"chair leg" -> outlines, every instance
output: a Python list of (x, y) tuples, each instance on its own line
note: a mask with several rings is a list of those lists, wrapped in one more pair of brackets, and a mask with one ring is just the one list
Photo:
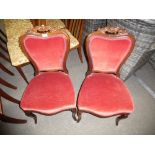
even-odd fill
[(1, 89), (0, 90), (0, 96), (1, 96), (6, 99), (17, 104), (21, 103), (20, 102), (20, 101), (12, 97), (6, 93)]
[(7, 82), (1, 78), (0, 79), (0, 83), (6, 86), (7, 87), (14, 89), (17, 89), (17, 87)]
[(75, 121), (77, 121), (77, 116), (76, 118), (77, 110), (76, 109), (72, 109), (71, 112), (72, 112), (72, 116)]
[(34, 113), (30, 112), (25, 112), (25, 115), (34, 119), (35, 124), (37, 124), (37, 117)]
[(7, 123), (11, 123), (22, 124), (27, 123), (27, 120), (19, 119), (9, 117), (2, 114), (0, 114), (0, 120)]
[(29, 83), (23, 71), (22, 72), (22, 68), (19, 66), (17, 66), (16, 69), (17, 69), (19, 73), (28, 85), (28, 83)]
[(82, 64), (83, 62), (82, 53), (81, 46), (77, 48), (79, 57), (81, 61)]
[(77, 123), (79, 123), (81, 119), (82, 115), (82, 111), (81, 113), (78, 109), (77, 111), (77, 117), (78, 115)]
[(120, 120), (128, 118), (128, 115), (130, 114), (123, 114), (119, 116), (116, 118), (116, 126), (118, 126)]
[(5, 72), (13, 76), (15, 74), (9, 70), (4, 66), (0, 63), (0, 68)]

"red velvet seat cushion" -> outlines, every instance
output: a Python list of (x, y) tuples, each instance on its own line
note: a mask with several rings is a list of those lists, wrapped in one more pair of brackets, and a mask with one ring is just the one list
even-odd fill
[(127, 88), (121, 80), (114, 75), (110, 74), (100, 73), (92, 73), (92, 74), (86, 77), (83, 84), (79, 94), (78, 102), (78, 106), (79, 110), (85, 111), (105, 117), (123, 113), (131, 113), (133, 110), (133, 102), (131, 97)]
[(89, 54), (92, 61), (93, 71), (108, 72), (112, 73), (116, 73), (119, 68), (119, 67), (124, 60), (128, 55), (132, 46), (132, 42), (130, 38), (126, 36), (118, 37), (106, 37), (100, 36), (94, 35), (96, 36), (91, 36), (90, 39), (88, 47), (89, 49)]
[(38, 75), (31, 80), (24, 93), (21, 101), (20, 106), (24, 111), (32, 111), (41, 113), (46, 114), (51, 114), (59, 112), (64, 110), (71, 109), (76, 107), (76, 105), (73, 87), (70, 79), (68, 75), (62, 72), (48, 72)]
[(45, 37), (28, 35), (24, 37), (23, 42), (24, 47), (26, 52), (32, 60), (32, 62), (34, 62), (39, 70), (39, 71), (58, 70), (63, 70), (63, 64), (65, 55), (67, 51), (66, 52), (67, 48), (66, 36), (62, 34), (57, 34), (57, 35), (49, 37)]

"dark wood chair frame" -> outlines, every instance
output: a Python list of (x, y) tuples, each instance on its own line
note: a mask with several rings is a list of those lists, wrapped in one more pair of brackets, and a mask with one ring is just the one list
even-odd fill
[[(37, 31), (40, 30), (40, 26), (36, 26), (36, 27), (32, 29), (33, 30), (29, 32), (20, 37), (19, 41), (20, 43), (21, 48), (30, 61), (34, 67), (35, 73), (35, 75), (37, 75), (43, 72), (64, 72), (68, 74), (68, 71), (66, 67), (66, 61), (69, 53), (70, 45), (70, 40), (68, 35), (60, 30), (50, 31), (48, 26), (43, 26), (42, 28), (46, 30)], [(39, 70), (36, 64), (29, 55), (25, 49), (23, 42), (24, 39), (27, 35), (32, 36), (41, 36), (42, 38), (42, 34), (47, 34), (47, 36), (53, 36), (59, 34), (64, 34), (66, 36), (67, 44), (67, 51), (64, 58), (63, 65), (63, 70), (49, 70), (39, 71)], [(33, 113), (37, 113), (49, 116), (49, 115), (53, 115), (59, 113), (63, 111), (68, 111), (68, 110), (72, 112), (72, 116), (75, 121), (77, 121), (77, 117), (76, 116), (77, 112), (76, 107), (72, 109), (62, 110), (58, 112), (51, 114), (46, 114), (35, 111), (24, 111), (26, 116), (31, 117), (34, 119), (35, 124), (37, 124), (37, 116)]]
[[(88, 70), (86, 74), (86, 78), (89, 74), (94, 73), (102, 73), (102, 71), (93, 70), (93, 66), (92, 59), (90, 55), (89, 46), (90, 38), (93, 36), (101, 36), (109, 38), (111, 37), (114, 38), (119, 38), (123, 36), (128, 37), (132, 40), (132, 45), (128, 54), (122, 62), (119, 67), (116, 73), (112, 72), (105, 72), (108, 74), (113, 74), (119, 77), (119, 72), (121, 67), (130, 55), (134, 48), (135, 44), (135, 39), (133, 35), (129, 33), (124, 29), (122, 29), (118, 27), (115, 28), (111, 27), (106, 27), (104, 28), (98, 29), (97, 31), (92, 33), (87, 36), (86, 41), (86, 51), (88, 62)], [(77, 122), (80, 122), (81, 118), (81, 116), (83, 112), (88, 113), (101, 118), (108, 118), (106, 117), (104, 117), (95, 113), (90, 112), (86, 111), (82, 111), (78, 109), (78, 104), (77, 107), (77, 118), (78, 116)], [(108, 117), (118, 116), (116, 119), (116, 125), (118, 126), (120, 120), (123, 119), (128, 118), (129, 114), (130, 113), (121, 113), (119, 114), (118, 114), (110, 116)], [(82, 84), (80, 89), (81, 89), (83, 84)], [(83, 83), (85, 81), (84, 79)]]

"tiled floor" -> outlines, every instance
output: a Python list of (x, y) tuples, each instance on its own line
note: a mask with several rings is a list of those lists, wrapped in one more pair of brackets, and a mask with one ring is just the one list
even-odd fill
[[(81, 122), (77, 123), (72, 119), (71, 112), (67, 111), (51, 116), (44, 116), (37, 113), (38, 120), (38, 124), (34, 124), (33, 119), (25, 116), (23, 112), (19, 107), (19, 106), (4, 99), (2, 99), (4, 108), (4, 111), (7, 115), (12, 116), (19, 118), (27, 119), (28, 120), (27, 124), (18, 125), (16, 124), (9, 124), (0, 122), (0, 134), (155, 134), (155, 99), (153, 95), (155, 88), (155, 72), (148, 63), (136, 72), (136, 76), (132, 76), (125, 82), (131, 92), (134, 99), (135, 105), (135, 112), (128, 117), (130, 118), (120, 121), (119, 126), (115, 126), (115, 117), (109, 118), (99, 118), (89, 114), (83, 114)], [(87, 70), (87, 64), (85, 59), (83, 65), (80, 61), (78, 55), (76, 51), (72, 51), (69, 56), (67, 62), (67, 67), (77, 95), (83, 80), (84, 80), (85, 74)], [(17, 90), (13, 90), (0, 85), (6, 92), (18, 99), (20, 99), (26, 87), (26, 83), (20, 76), (16, 69), (9, 64), (0, 57), (0, 62), (2, 62), (6, 67), (14, 72), (16, 76), (11, 76), (5, 73), (0, 72), (0, 76), (10, 82), (17, 86), (18, 88)], [(31, 65), (26, 65), (23, 69), (29, 81), (33, 78), (33, 69)], [(146, 83), (153, 94), (147, 92)]]

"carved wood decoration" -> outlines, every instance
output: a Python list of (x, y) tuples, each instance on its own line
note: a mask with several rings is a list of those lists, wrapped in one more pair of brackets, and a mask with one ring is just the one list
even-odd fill
[(109, 35), (119, 35), (124, 34), (122, 35), (128, 34), (127, 30), (119, 27), (105, 27), (103, 28), (99, 28), (98, 31), (104, 34)]

